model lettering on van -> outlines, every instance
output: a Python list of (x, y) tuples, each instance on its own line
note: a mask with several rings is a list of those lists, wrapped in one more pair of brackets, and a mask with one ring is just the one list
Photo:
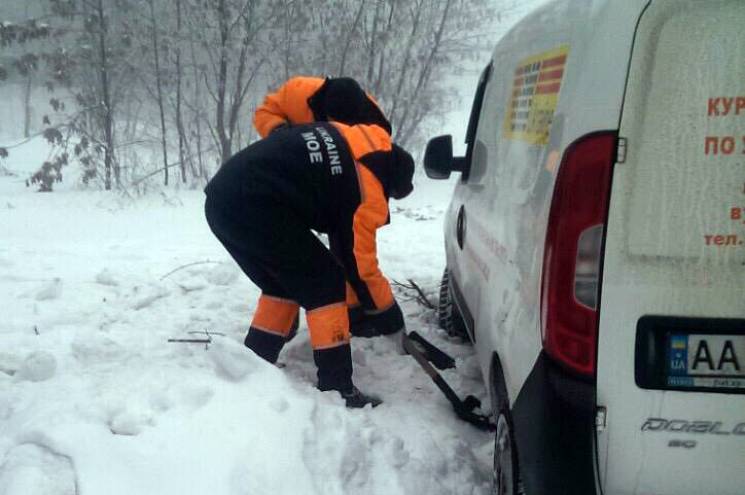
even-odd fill
[(668, 447), (673, 448), (679, 448), (692, 449), (697, 446), (697, 442), (692, 440), (681, 440), (675, 439), (668, 442)]
[(709, 434), (727, 436), (741, 436), (745, 437), (745, 422), (738, 424), (732, 428), (727, 426), (721, 421), (695, 420), (667, 419), (650, 417), (645, 421), (641, 427), (641, 431), (646, 432), (692, 433), (693, 434)]
[(739, 96), (735, 97), (716, 97), (708, 99), (708, 117), (718, 117), (733, 114), (738, 116), (745, 113), (745, 96)]
[(740, 246), (744, 244), (743, 240), (738, 237), (739, 236), (734, 234), (720, 235), (708, 234), (704, 236), (706, 246)]

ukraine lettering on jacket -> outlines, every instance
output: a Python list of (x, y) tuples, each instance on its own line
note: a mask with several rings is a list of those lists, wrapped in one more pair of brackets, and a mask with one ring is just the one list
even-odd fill
[[(308, 153), (308, 159), (310, 164), (323, 163), (327, 164), (331, 175), (333, 176), (342, 174), (343, 170), (337, 144), (327, 129), (320, 127), (316, 127), (310, 132), (304, 132), (301, 135), (305, 142)], [(321, 142), (324, 142), (325, 155), (321, 151)]]

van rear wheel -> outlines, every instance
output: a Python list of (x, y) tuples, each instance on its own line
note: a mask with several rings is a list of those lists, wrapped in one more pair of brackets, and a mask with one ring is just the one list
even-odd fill
[(447, 332), (449, 336), (456, 336), (467, 339), (468, 338), (463, 318), (453, 300), (452, 295), (452, 291), (449, 272), (447, 268), (445, 268), (441, 281), (438, 308), (438, 322), (440, 327)]
[(494, 495), (518, 495), (522, 493), (522, 490), (518, 490), (518, 477), (516, 471), (516, 455), (514, 446), (513, 433), (506, 412), (501, 411), (497, 420), (497, 428), (495, 438), (493, 480), (493, 491)]

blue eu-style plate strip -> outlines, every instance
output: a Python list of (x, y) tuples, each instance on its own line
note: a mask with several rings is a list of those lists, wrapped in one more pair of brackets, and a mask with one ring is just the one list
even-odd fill
[[(670, 337), (668, 351), (668, 376), (686, 376), (688, 373), (688, 335), (671, 335)], [(679, 383), (676, 385), (684, 385)]]

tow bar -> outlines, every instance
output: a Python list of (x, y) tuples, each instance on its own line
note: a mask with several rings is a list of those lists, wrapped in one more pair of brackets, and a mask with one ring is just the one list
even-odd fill
[(481, 405), (480, 400), (472, 395), (468, 395), (463, 401), (447, 383), (434, 367), (436, 366), (442, 370), (456, 367), (454, 359), (415, 332), (411, 332), (403, 336), (403, 346), (407, 353), (411, 355), (432, 380), (452, 405), (457, 416), (461, 419), (484, 431), (496, 431), (496, 426), (487, 415), (475, 413), (475, 409), (480, 409)]

